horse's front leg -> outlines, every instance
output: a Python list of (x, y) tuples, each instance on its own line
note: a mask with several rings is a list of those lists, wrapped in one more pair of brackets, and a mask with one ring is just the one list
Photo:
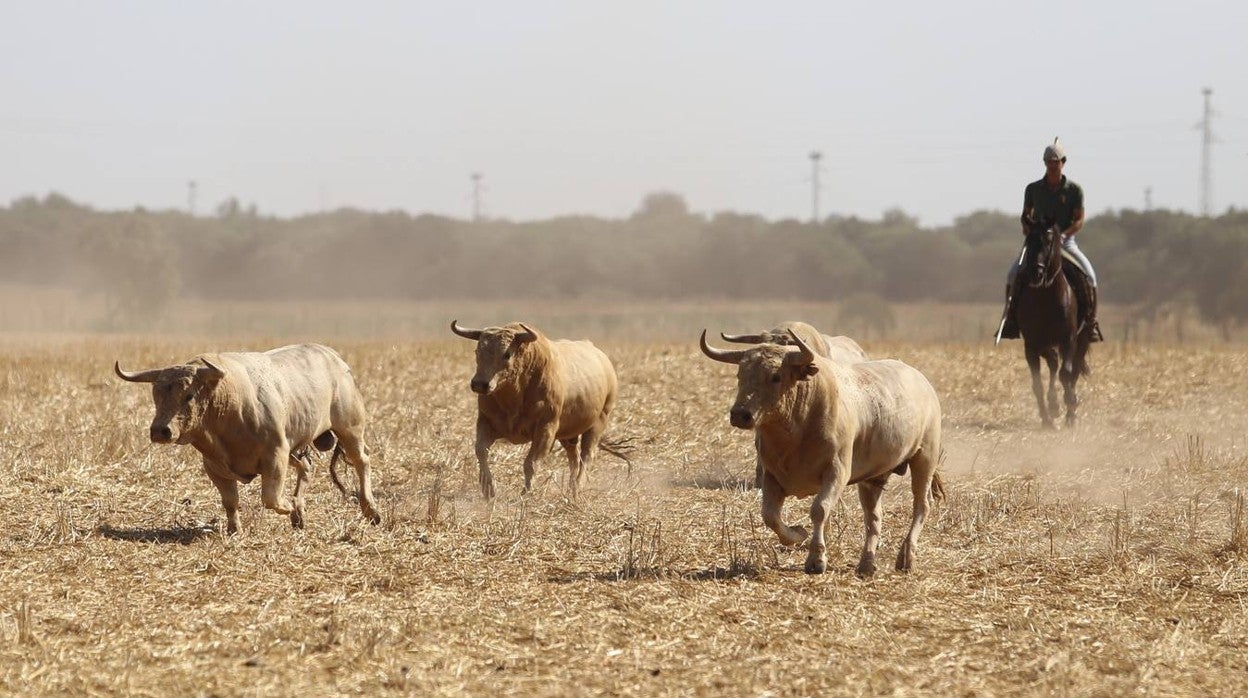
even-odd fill
[(1043, 383), (1040, 374), (1040, 353), (1032, 347), (1025, 347), (1025, 357), (1031, 373), (1033, 391), (1044, 428), (1054, 428), (1055, 426), (1047, 408)]
[(1059, 373), (1059, 368), (1057, 352), (1055, 349), (1050, 349), (1042, 354), (1047, 365), (1049, 373), (1049, 380), (1047, 394), (1047, 406), (1050, 417), (1053, 418), (1058, 414), (1059, 409), (1059, 405), (1057, 393), (1057, 388)]
[(1074, 428), (1076, 421), (1076, 413), (1078, 401), (1076, 386), (1079, 375), (1078, 367), (1079, 362), (1073, 359), (1070, 353), (1068, 353), (1062, 367), (1061, 375), (1066, 409), (1065, 416), (1065, 425), (1069, 428)]

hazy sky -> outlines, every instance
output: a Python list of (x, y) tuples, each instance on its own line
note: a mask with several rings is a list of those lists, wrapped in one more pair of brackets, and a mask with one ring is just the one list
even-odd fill
[(1089, 212), (1142, 207), (1149, 185), (1154, 206), (1198, 211), (1203, 87), (1214, 88), (1213, 200), (1215, 212), (1248, 204), (1248, 2), (1048, 1), (1036, 4), (993, 1), (895, 2), (593, 2), (80, 2), (0, 0), (0, 206), (22, 195), (57, 192), (99, 208), (185, 208), (188, 179), (198, 181), (198, 212), (208, 212), (229, 195), (281, 217), (340, 206), (469, 215), (472, 171), (483, 172), (487, 215), (522, 220), (578, 213), (626, 217), (647, 192), (662, 189), (682, 193), (693, 210), (755, 212), (771, 218), (810, 216), (810, 150), (822, 150), (822, 212), (873, 218), (896, 206), (933, 225), (981, 208), (1018, 211), (1025, 183), (1042, 175), (1042, 147), (1059, 134), (1070, 153), (1067, 174), (1084, 186)]

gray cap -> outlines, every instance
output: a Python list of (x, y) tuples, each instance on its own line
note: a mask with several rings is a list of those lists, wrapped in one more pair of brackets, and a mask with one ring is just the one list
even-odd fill
[(1055, 138), (1053, 143), (1045, 148), (1043, 156), (1043, 160), (1057, 160), (1066, 161), (1066, 154), (1064, 148), (1059, 142), (1058, 138)]

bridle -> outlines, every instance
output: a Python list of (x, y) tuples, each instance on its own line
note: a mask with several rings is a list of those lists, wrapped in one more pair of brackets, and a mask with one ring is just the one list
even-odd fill
[[(1062, 267), (1060, 251), (1055, 255), (1049, 246), (1054, 245), (1055, 241), (1049, 235), (1057, 236), (1054, 232), (1056, 224), (1040, 232), (1042, 244), (1037, 252), (1036, 267), (1041, 272), (1039, 280), (1034, 278), (1029, 281), (1029, 286), (1033, 288), (1041, 288), (1051, 286), (1062, 272)], [(1052, 264), (1049, 258), (1057, 256), (1056, 262)], [(1046, 247), (1049, 248), (1046, 255)]]

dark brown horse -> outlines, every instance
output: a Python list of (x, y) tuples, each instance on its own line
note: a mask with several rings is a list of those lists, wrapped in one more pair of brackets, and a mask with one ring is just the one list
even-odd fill
[[(1080, 374), (1086, 372), (1087, 336), (1079, 331), (1079, 310), (1077, 297), (1063, 270), (1062, 241), (1059, 227), (1050, 221), (1032, 223), (1026, 242), (1026, 251), (1018, 273), (1016, 310), (1019, 329), (1024, 341), (1025, 356), (1032, 375), (1032, 385), (1043, 424), (1047, 428), (1054, 428), (1054, 418), (1058, 411), (1055, 377), (1061, 379), (1066, 407), (1065, 422), (1068, 427), (1075, 426), (1077, 402), (1076, 383)], [(1049, 369), (1047, 400), (1040, 374), (1040, 357), (1046, 361)]]

